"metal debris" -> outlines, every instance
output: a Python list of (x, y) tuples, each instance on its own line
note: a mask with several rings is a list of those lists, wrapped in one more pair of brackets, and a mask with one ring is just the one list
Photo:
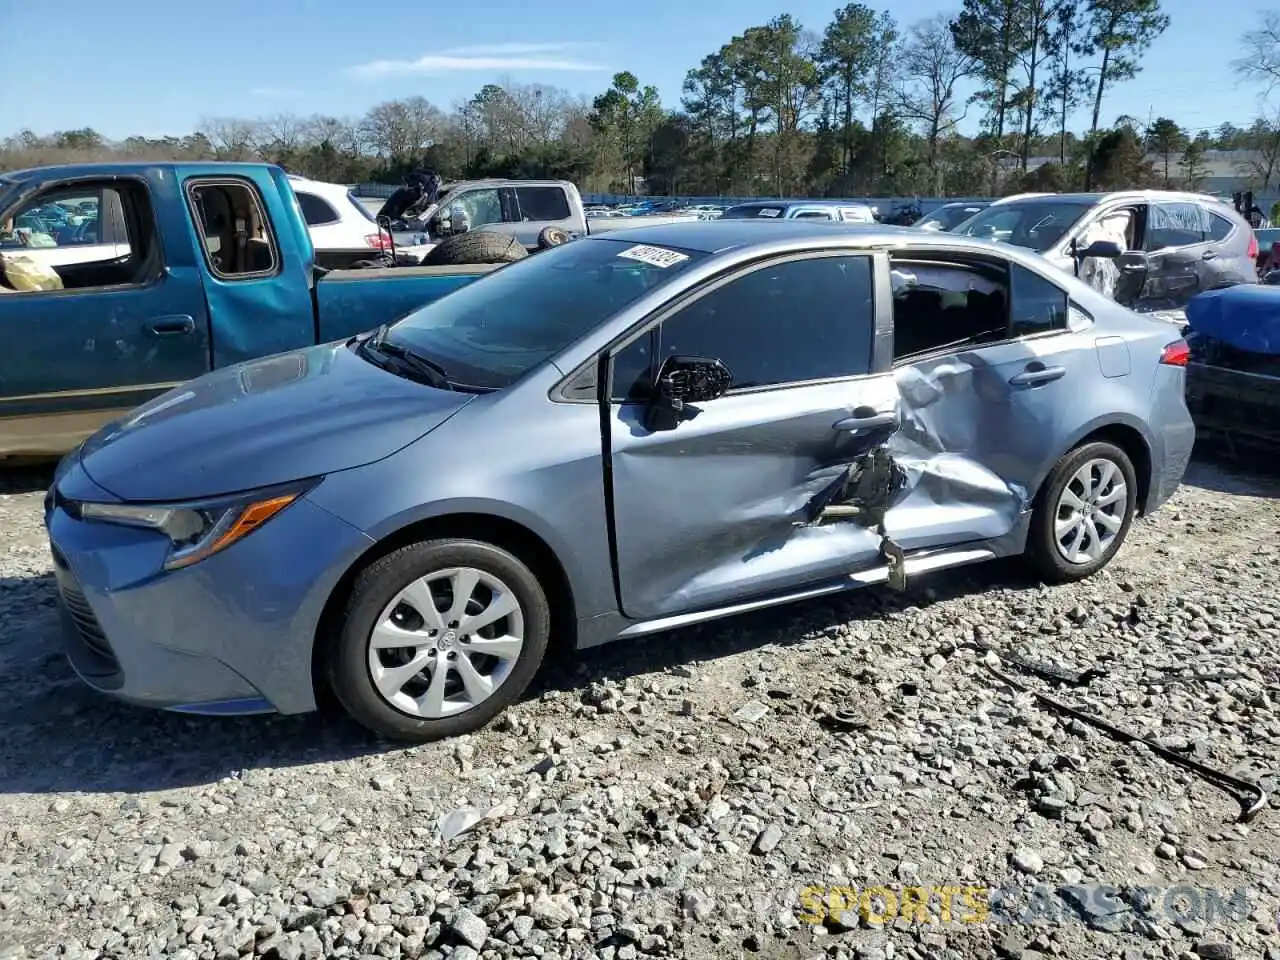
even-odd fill
[(1123, 729), (1073, 706), (1062, 702), (1015, 680), (988, 663), (984, 663), (988, 671), (999, 680), (1018, 691), (1032, 694), (1040, 703), (1061, 714), (1101, 730), (1120, 742), (1144, 744), (1154, 753), (1174, 764), (1195, 773), (1208, 782), (1231, 794), (1242, 806), (1238, 822), (1249, 823), (1268, 805), (1268, 795), (1260, 784), (1208, 766), (1167, 748), (1155, 741)]

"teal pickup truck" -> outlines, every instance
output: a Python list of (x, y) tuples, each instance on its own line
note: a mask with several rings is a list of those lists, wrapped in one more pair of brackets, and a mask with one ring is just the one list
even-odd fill
[(0, 267), (42, 269), (52, 289), (34, 289), (0, 279), (0, 458), (59, 456), (108, 421), (180, 383), (219, 367), (372, 329), (497, 268), (496, 264), (327, 271), (316, 267), (307, 226), (284, 170), (265, 164), (179, 163), (171, 164), (86, 164), (41, 168), (0, 174)]

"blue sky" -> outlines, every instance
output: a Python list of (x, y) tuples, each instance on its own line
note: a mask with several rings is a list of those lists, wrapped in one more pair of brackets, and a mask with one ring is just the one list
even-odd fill
[[(607, 87), (612, 73), (626, 68), (659, 88), (667, 105), (676, 105), (684, 72), (741, 30), (786, 10), (812, 30), (824, 27), (839, 0), (646, 0), (644, 4), (553, 0), (471, 0), (446, 4), (355, 4), (345, 0), (225, 0), (186, 8), (180, 0), (57, 0), (54, 6), (0, 0), (0, 34), (5, 49), (0, 61), (0, 136), (28, 127), (40, 132), (91, 126), (109, 136), (182, 134), (206, 116), (260, 116), (278, 113), (357, 115), (381, 100), (419, 94), (444, 107), (499, 79), (543, 83), (593, 95)], [(1173, 25), (1150, 50), (1139, 78), (1116, 88), (1104, 104), (1104, 123), (1123, 113), (1141, 117), (1168, 115), (1190, 129), (1214, 128), (1223, 121), (1246, 122), (1256, 111), (1255, 91), (1238, 85), (1229, 69), (1241, 33), (1257, 22), (1259, 6), (1242, 0), (1163, 0)], [(915, 0), (899, 18), (903, 22), (957, 9), (960, 0)], [(889, 0), (869, 0), (869, 5), (885, 8)]]

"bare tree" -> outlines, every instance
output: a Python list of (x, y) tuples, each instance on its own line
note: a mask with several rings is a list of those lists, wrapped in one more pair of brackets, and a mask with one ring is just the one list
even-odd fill
[(898, 94), (898, 109), (903, 119), (920, 123), (924, 129), (933, 193), (942, 193), (942, 172), (939, 160), (939, 142), (964, 116), (957, 88), (961, 81), (975, 73), (976, 61), (956, 47), (948, 16), (938, 15), (915, 24), (909, 30), (898, 57), (902, 79)]
[(205, 137), (214, 150), (216, 158), (220, 160), (241, 161), (253, 159), (255, 143), (258, 139), (257, 126), (256, 122), (240, 118), (206, 118), (197, 125), (197, 132)]
[(1271, 10), (1264, 13), (1258, 26), (1244, 34), (1241, 40), (1247, 54), (1231, 62), (1232, 69), (1242, 78), (1262, 85), (1264, 97), (1270, 95), (1280, 83), (1280, 11)]

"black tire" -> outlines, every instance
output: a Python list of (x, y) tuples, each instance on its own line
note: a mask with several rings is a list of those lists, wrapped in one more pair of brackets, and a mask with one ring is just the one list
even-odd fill
[(569, 242), (572, 239), (566, 230), (554, 226), (548, 226), (539, 233), (537, 244), (539, 249), (543, 250)]
[(528, 257), (528, 250), (512, 235), (491, 231), (475, 231), (444, 238), (423, 257), (422, 266), (463, 265), (514, 262)]
[[(1036, 499), (1029, 531), (1026, 555), (1039, 576), (1048, 584), (1080, 581), (1094, 575), (1108, 564), (1123, 545), (1136, 514), (1137, 506), (1137, 477), (1132, 461), (1121, 448), (1106, 442), (1092, 442), (1071, 450), (1059, 460), (1042, 486)], [(1091, 460), (1108, 460), (1121, 471), (1126, 489), (1124, 515), (1119, 529), (1100, 557), (1087, 563), (1072, 563), (1060, 552), (1055, 535), (1055, 528), (1061, 496), (1076, 472)]]
[[(484, 726), (524, 692), (545, 658), (552, 616), (546, 596), (535, 574), (513, 554), (488, 543), (463, 538), (418, 542), (393, 552), (370, 565), (357, 577), (340, 627), (326, 651), (326, 675), (331, 689), (348, 714), (370, 730), (393, 739), (427, 742), (471, 732)], [(405, 587), (430, 573), (452, 567), (470, 567), (493, 575), (507, 585), (519, 604), (524, 622), (524, 643), (507, 677), (485, 700), (459, 713), (435, 719), (418, 717), (392, 706), (375, 688), (368, 657), (371, 633), (385, 609)]]

